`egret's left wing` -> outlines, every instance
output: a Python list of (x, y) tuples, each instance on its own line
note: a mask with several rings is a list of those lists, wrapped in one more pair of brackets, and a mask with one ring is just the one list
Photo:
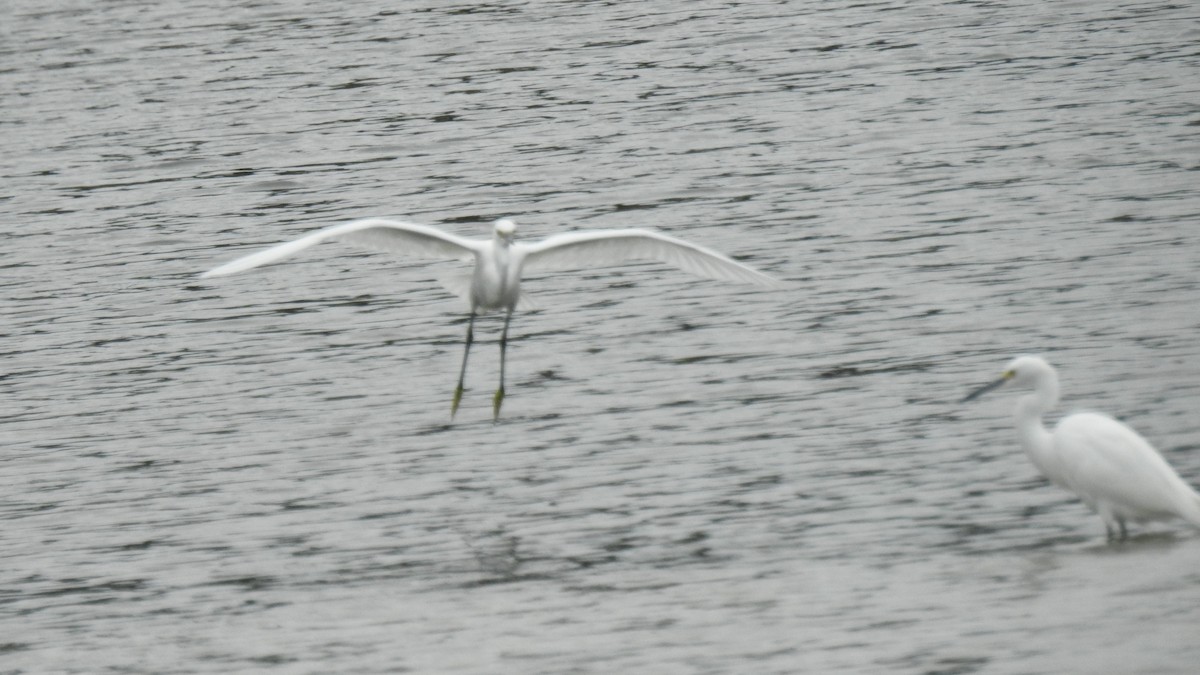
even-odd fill
[(558, 269), (578, 269), (617, 264), (635, 260), (652, 260), (668, 264), (690, 273), (706, 278), (777, 287), (784, 283), (710, 249), (657, 232), (639, 229), (623, 229), (574, 232), (555, 235), (536, 243), (522, 245), (525, 254), (523, 263), (525, 272)]

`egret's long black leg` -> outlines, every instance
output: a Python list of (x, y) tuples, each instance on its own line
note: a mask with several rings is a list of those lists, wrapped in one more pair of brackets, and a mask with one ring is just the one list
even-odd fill
[(493, 406), (494, 422), (498, 420), (499, 411), (505, 394), (504, 384), (505, 372), (505, 365), (508, 329), (512, 314), (512, 309), (511, 307), (506, 310), (504, 323), (500, 339), (500, 375), (499, 386), (494, 396)]
[(475, 316), (475, 311), (472, 307), (469, 317), (463, 357), (458, 382), (455, 391), (452, 403), (451, 417), (452, 421), (460, 404), (464, 389), (464, 381), (469, 353), (473, 340), (473, 323)]

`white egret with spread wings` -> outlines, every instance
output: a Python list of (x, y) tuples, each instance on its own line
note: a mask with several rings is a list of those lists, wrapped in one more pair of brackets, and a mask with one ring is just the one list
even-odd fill
[(279, 261), (328, 239), (350, 241), (406, 255), (474, 261), (473, 272), (459, 283), (447, 282), (447, 288), (466, 299), (470, 308), (464, 353), (451, 408), (452, 419), (462, 398), (468, 356), (473, 340), (473, 321), (479, 311), (500, 310), (506, 312), (500, 339), (500, 382), (493, 398), (493, 420), (497, 419), (504, 396), (504, 371), (508, 326), (521, 297), (520, 283), (524, 273), (561, 269), (586, 269), (636, 260), (658, 261), (705, 278), (778, 287), (782, 282), (709, 249), (654, 231), (639, 229), (578, 231), (554, 235), (534, 243), (514, 242), (516, 227), (511, 219), (496, 220), (493, 238), (480, 240), (467, 239), (430, 226), (372, 217), (329, 227), (235, 260), (201, 274), (203, 278), (223, 276)]

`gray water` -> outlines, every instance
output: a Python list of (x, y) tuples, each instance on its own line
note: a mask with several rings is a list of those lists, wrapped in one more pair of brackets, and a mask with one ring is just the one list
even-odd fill
[[(1138, 526), (1125, 544), (1106, 544), (1101, 521), (1076, 499), (1042, 480), (1016, 445), (1009, 392), (957, 404), (1019, 352), (1040, 352), (1061, 368), (1066, 408), (1104, 409), (1141, 430), (1192, 485), (1200, 484), (1200, 47), (1200, 11), (1193, 3), (1047, 2), (404, 2), (381, 5), (290, 0), (254, 2), (9, 1), (0, 10), (0, 230), (4, 368), (0, 378), (0, 673), (614, 673), (936, 673), (1193, 672), (1200, 657), (1200, 535), (1178, 522)], [(649, 226), (712, 247), (793, 283), (780, 291), (710, 282), (651, 264), (533, 278), (526, 287), (539, 308), (514, 317), (503, 419), (490, 422), (500, 320), (480, 319), (463, 406), (452, 425), (448, 410), (465, 330), (464, 308), (434, 281), (453, 267), (326, 244), (284, 264), (212, 281), (195, 278), (208, 267), (313, 229), (360, 216), (398, 216), (484, 237), (494, 217), (513, 216), (527, 240), (571, 228)]]

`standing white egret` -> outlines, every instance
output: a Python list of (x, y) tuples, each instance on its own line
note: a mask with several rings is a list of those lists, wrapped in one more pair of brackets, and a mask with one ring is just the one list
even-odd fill
[(964, 403), (1006, 384), (1033, 388), (1034, 392), (1021, 398), (1016, 406), (1016, 421), (1022, 445), (1035, 466), (1052, 482), (1076, 494), (1104, 520), (1109, 540), (1126, 538), (1126, 521), (1149, 521), (1180, 517), (1200, 529), (1200, 494), (1182, 480), (1151, 445), (1131, 428), (1104, 414), (1088, 412), (1072, 414), (1060, 420), (1052, 433), (1043, 426), (1042, 416), (1057, 405), (1059, 398), (1058, 376), (1054, 368), (1041, 358), (1034, 356), (1021, 356), (1010, 362), (999, 380), (984, 386), (963, 398)]
[(782, 283), (712, 250), (656, 232), (638, 229), (602, 230), (562, 233), (531, 244), (514, 242), (515, 224), (511, 219), (496, 220), (492, 239), (474, 240), (453, 235), (430, 226), (376, 218), (352, 221), (313, 232), (305, 236), (235, 260), (201, 274), (202, 278), (227, 275), (280, 260), (328, 239), (346, 240), (409, 255), (457, 259), (475, 262), (471, 277), (444, 281), (447, 289), (468, 301), (470, 309), (464, 353), (451, 408), (452, 420), (461, 400), (468, 355), (473, 339), (473, 323), (477, 311), (504, 310), (505, 318), (500, 340), (500, 384), (493, 398), (493, 417), (497, 420), (504, 393), (505, 355), (510, 318), (520, 299), (520, 282), (525, 271), (584, 268), (615, 264), (631, 260), (656, 260), (706, 278), (778, 287)]

